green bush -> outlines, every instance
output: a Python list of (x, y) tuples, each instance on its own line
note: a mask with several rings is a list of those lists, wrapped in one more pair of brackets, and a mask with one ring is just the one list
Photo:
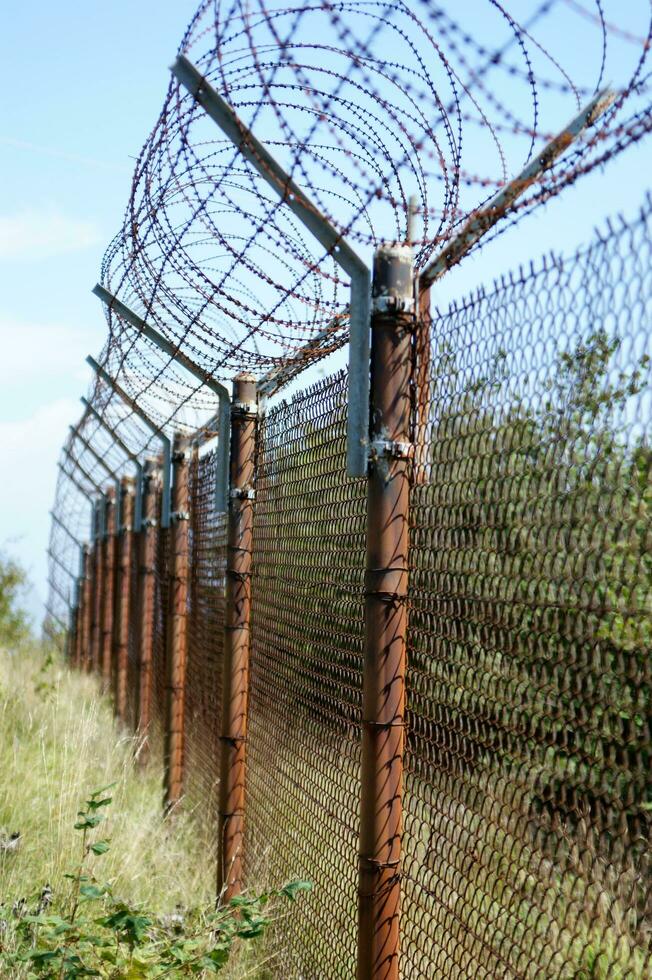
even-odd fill
[(79, 864), (64, 875), (69, 883), (68, 893), (56, 898), (47, 884), (33, 898), (32, 907), (22, 898), (0, 911), (0, 965), (12, 971), (11, 976), (49, 980), (75, 980), (82, 977), (97, 977), (115, 980), (146, 980), (150, 978), (204, 976), (220, 972), (227, 963), (236, 940), (252, 940), (261, 936), (271, 921), (270, 910), (274, 899), (294, 900), (299, 893), (310, 888), (309, 882), (294, 881), (277, 890), (252, 896), (239, 896), (222, 905), (179, 911), (171, 915), (161, 915), (139, 904), (133, 905), (116, 896), (112, 884), (97, 877), (94, 865), (110, 850), (110, 841), (96, 834), (113, 797), (107, 795), (108, 786), (91, 793), (77, 816), (74, 828), (80, 835)]
[(21, 605), (21, 599), (27, 583), (26, 573), (19, 564), (5, 553), (0, 552), (0, 644), (9, 647), (14, 646), (25, 639), (29, 633), (29, 626), (27, 616)]

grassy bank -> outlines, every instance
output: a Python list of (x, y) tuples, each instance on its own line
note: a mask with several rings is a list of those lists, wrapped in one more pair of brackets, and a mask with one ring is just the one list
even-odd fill
[[(215, 878), (215, 858), (210, 832), (215, 815), (182, 809), (171, 819), (163, 820), (161, 766), (154, 760), (145, 773), (137, 771), (133, 760), (137, 747), (131, 734), (117, 729), (108, 700), (99, 696), (96, 680), (69, 672), (56, 655), (32, 644), (11, 651), (0, 647), (0, 917), (10, 924), (4, 927), (5, 946), (11, 931), (13, 903), (23, 898), (32, 908), (46, 883), (56, 898), (68, 893), (70, 881), (63, 876), (78, 864), (80, 837), (74, 826), (81, 803), (96, 789), (111, 783), (113, 801), (107, 809), (101, 835), (110, 839), (110, 850), (101, 857), (101, 878), (111, 883), (113, 894), (166, 916), (177, 908), (211, 907)], [(221, 975), (229, 978), (274, 976), (272, 951), (247, 944), (236, 950)], [(18, 848), (3, 850), (1, 845), (16, 833), (21, 834)]]

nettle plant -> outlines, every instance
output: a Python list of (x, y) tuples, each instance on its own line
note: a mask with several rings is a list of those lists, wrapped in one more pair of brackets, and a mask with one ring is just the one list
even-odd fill
[(271, 921), (269, 904), (275, 899), (294, 900), (300, 892), (310, 890), (311, 882), (294, 880), (281, 888), (253, 896), (239, 896), (222, 905), (193, 909), (162, 916), (127, 903), (115, 896), (110, 883), (101, 883), (90, 866), (110, 849), (110, 841), (94, 835), (113, 799), (107, 793), (113, 786), (107, 786), (90, 794), (73, 827), (81, 834), (80, 862), (76, 869), (65, 875), (71, 884), (67, 896), (58, 903), (47, 885), (42, 890), (31, 914), (24, 899), (18, 900), (5, 918), (0, 905), (0, 966), (11, 967), (15, 976), (45, 980), (70, 980), (83, 977), (99, 977), (114, 980), (143, 980), (207, 975), (219, 972), (227, 963), (236, 940), (252, 940), (262, 935)]

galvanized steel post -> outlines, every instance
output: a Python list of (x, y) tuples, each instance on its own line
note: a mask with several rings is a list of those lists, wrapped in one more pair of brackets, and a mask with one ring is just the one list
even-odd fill
[(177, 804), (183, 795), (184, 783), (184, 739), (185, 693), (187, 658), (187, 614), (189, 579), (189, 534), (188, 451), (180, 434), (175, 432), (172, 457), (172, 490), (171, 543), (172, 567), (170, 579), (168, 643), (168, 675), (165, 774), (165, 806), (168, 811)]
[(113, 488), (107, 489), (104, 546), (104, 586), (102, 632), (102, 689), (107, 693), (111, 690), (114, 623), (116, 556), (116, 511), (119, 507)]
[(241, 374), (235, 378), (231, 411), (230, 488), (227, 554), (224, 662), (221, 744), (219, 819), (218, 890), (228, 900), (239, 893), (242, 887), (247, 719), (249, 673), (252, 546), (256, 432), (257, 424), (257, 392), (254, 376)]
[(127, 719), (127, 686), (129, 647), (131, 624), (133, 581), (134, 516), (135, 505), (133, 488), (134, 484), (131, 478), (123, 477), (121, 484), (121, 507), (122, 523), (118, 531), (118, 545), (116, 615), (114, 670), (113, 683), (115, 710), (117, 716), (124, 724)]
[(375, 254), (372, 299), (370, 434), (365, 592), (365, 648), (363, 680), (361, 802), (359, 861), (358, 947), (357, 980), (399, 980), (399, 918), (405, 692), (408, 562), (408, 517), (412, 445), (410, 440), (412, 347), (414, 304), (411, 250), (408, 246), (386, 245)]
[(145, 464), (143, 478), (143, 522), (140, 534), (138, 598), (139, 632), (138, 657), (139, 668), (137, 730), (140, 740), (138, 760), (143, 765), (149, 760), (149, 734), (151, 718), (155, 600), (155, 578), (158, 536), (158, 460), (148, 459)]

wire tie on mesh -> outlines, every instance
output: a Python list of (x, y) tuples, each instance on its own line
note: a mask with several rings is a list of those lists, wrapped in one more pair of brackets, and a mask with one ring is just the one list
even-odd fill
[(387, 722), (381, 722), (369, 720), (362, 720), (361, 724), (364, 728), (376, 730), (382, 730), (396, 727), (401, 728), (405, 728), (406, 724), (405, 720), (395, 720)]
[(387, 861), (380, 861), (373, 857), (363, 854), (359, 854), (360, 860), (378, 869), (391, 868), (395, 868), (399, 866), (401, 862), (400, 858)]
[(170, 518), (172, 522), (190, 521), (190, 511), (175, 511), (170, 513)]
[(255, 499), (255, 490), (252, 488), (241, 488), (237, 487), (230, 490), (230, 497), (233, 499), (248, 499), (252, 500)]
[(151, 518), (144, 518), (142, 522), (142, 526), (147, 529), (149, 528), (153, 528), (157, 527), (158, 523), (157, 519)]

